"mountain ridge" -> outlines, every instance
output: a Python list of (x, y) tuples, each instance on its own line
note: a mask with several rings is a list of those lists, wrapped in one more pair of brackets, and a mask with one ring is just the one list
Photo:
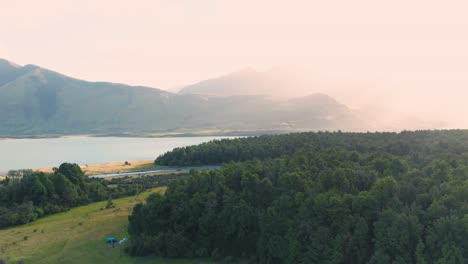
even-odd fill
[[(167, 131), (198, 131), (209, 130), (230, 131), (283, 130), (355, 130), (357, 125), (364, 125), (349, 109), (328, 96), (318, 95), (304, 98), (298, 101), (276, 101), (264, 96), (239, 94), (222, 97), (213, 97), (202, 94), (173, 93), (156, 88), (141, 86), (131, 86), (124, 84), (108, 82), (90, 82), (70, 77), (61, 73), (30, 64), (22, 66), (4, 60), (0, 65), (8, 70), (0, 71), (0, 136), (11, 135), (74, 134), (139, 133), (157, 133)], [(234, 89), (239, 85), (234, 83), (230, 85)], [(249, 74), (250, 70), (240, 74)], [(304, 118), (305, 113), (309, 118)]]

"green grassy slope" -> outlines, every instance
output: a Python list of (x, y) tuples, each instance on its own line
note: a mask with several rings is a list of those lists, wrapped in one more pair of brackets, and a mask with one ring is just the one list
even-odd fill
[[(27, 225), (0, 230), (0, 258), (10, 263), (22, 260), (26, 263), (42, 263), (46, 264), (59, 263), (160, 263), (209, 263), (204, 261), (192, 260), (173, 260), (150, 257), (130, 257), (124, 253), (123, 247), (118, 245), (114, 248), (103, 241), (108, 236), (114, 236), (118, 239), (127, 236), (128, 215), (136, 203), (143, 201), (152, 192), (146, 192), (136, 196), (113, 200), (117, 208), (100, 210), (105, 207), (106, 202), (100, 202), (76, 208), (69, 211), (44, 218)], [(152, 191), (162, 192), (165, 188), (159, 188)]]

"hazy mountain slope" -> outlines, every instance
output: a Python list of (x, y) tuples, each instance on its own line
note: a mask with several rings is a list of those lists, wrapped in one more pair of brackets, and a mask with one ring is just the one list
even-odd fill
[[(163, 132), (161, 131), (214, 129), (221, 130), (274, 130), (355, 129), (357, 124), (362, 125), (349, 109), (326, 95), (316, 95), (284, 101), (279, 101), (260, 96), (245, 95), (241, 96), (214, 97), (189, 94), (175, 94), (152, 88), (130, 86), (104, 82), (89, 82), (76, 79), (33, 65), (29, 65), (22, 67), (6, 61), (0, 61), (0, 135), (76, 134), (82, 133)], [(233, 81), (231, 89), (247, 87), (240, 83)], [(248, 71), (241, 74), (248, 75)]]
[(266, 95), (272, 97), (287, 98), (291, 98), (299, 96), (305, 96), (319, 91), (321, 84), (312, 82), (304, 82), (288, 69), (280, 67), (263, 72), (259, 72), (252, 69), (248, 68), (219, 77), (206, 80), (190, 85), (184, 87), (179, 90), (178, 94), (195, 94), (211, 96), (255, 95)]
[(276, 98), (292, 98), (305, 96), (316, 93), (324, 93), (335, 98), (339, 98), (342, 102), (356, 106), (367, 105), (374, 99), (376, 90), (374, 86), (367, 82), (361, 80), (341, 79), (328, 76), (323, 76), (313, 72), (307, 72), (300, 68), (283, 66), (285, 67), (275, 67), (266, 71), (256, 71), (249, 68), (215, 78), (202, 81), (181, 88), (178, 93), (181, 94), (195, 94), (211, 96), (255, 95), (264, 95)]
[[(376, 131), (374, 130), (397, 131), (406, 129), (434, 129), (451, 128), (448, 118), (444, 119), (430, 115), (419, 115), (412, 111), (399, 110), (403, 106), (399, 102), (406, 97), (395, 95), (390, 88), (383, 88), (375, 86), (372, 82), (356, 79), (342, 79), (331, 76), (325, 76), (296, 67), (280, 66), (263, 72), (259, 72), (252, 69), (246, 69), (219, 77), (206, 80), (181, 88), (178, 94), (191, 95), (203, 95), (211, 97), (220, 97), (248, 95), (261, 95), (281, 102), (284, 108), (276, 114), (283, 120), (288, 120), (284, 126), (301, 123), (308, 129), (311, 124), (314, 129), (325, 129), (329, 127), (343, 127), (347, 129)], [(317, 93), (324, 93), (353, 108), (340, 109), (332, 106), (336, 101), (331, 104), (309, 102), (313, 105), (307, 104), (307, 100), (316, 97)], [(304, 104), (304, 107), (290, 108), (296, 103)], [(420, 112), (429, 111), (429, 109), (420, 108)], [(318, 101), (322, 100), (327, 101), (325, 97), (320, 97)], [(332, 114), (327, 113), (331, 109), (336, 112)], [(289, 104), (285, 103), (286, 100), (290, 100)]]
[(216, 78), (205, 80), (192, 85), (184, 86), (179, 92), (179, 94), (196, 94), (212, 96), (221, 96), (244, 95), (255, 95), (272, 94), (268, 89), (276, 89), (277, 83), (275, 83), (266, 75), (249, 68), (247, 68), (236, 72)]
[[(301, 82), (294, 78), (293, 73), (282, 68), (274, 68), (265, 72), (258, 72), (249, 68), (223, 76), (203, 81), (192, 85), (186, 86), (180, 90), (179, 94), (189, 95), (194, 94), (206, 96), (212, 100), (220, 101), (219, 108), (230, 103), (221, 103), (239, 99), (238, 106), (247, 104), (252, 101), (247, 99), (255, 95), (255, 111), (249, 108), (231, 110), (238, 113), (237, 117), (243, 116), (238, 122), (246, 125), (251, 122), (255, 123), (262, 122), (261, 126), (270, 127), (280, 127), (284, 129), (297, 129), (301, 130), (316, 129), (326, 129), (343, 127), (345, 129), (364, 130), (370, 126), (362, 119), (358, 118), (354, 111), (327, 95), (319, 93), (315, 93), (299, 97), (292, 96), (298, 91), (306, 89), (310, 83)], [(254, 111), (255, 116), (248, 115)]]

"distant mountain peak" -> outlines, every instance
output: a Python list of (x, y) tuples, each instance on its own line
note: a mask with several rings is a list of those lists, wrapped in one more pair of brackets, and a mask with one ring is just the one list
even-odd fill
[(32, 64), (28, 64), (24, 66), (23, 67), (23, 68), (28, 69), (38, 69), (39, 67), (39, 69), (42, 67)]
[[(194, 84), (183, 87), (179, 92), (179, 94), (196, 94), (208, 96), (226, 96), (243, 95), (264, 94), (256, 91), (252, 92), (251, 86), (259, 86), (258, 80), (262, 81), (263, 74), (250, 67), (247, 67), (228, 74), (198, 82)], [(259, 85), (263, 87), (265, 85)]]

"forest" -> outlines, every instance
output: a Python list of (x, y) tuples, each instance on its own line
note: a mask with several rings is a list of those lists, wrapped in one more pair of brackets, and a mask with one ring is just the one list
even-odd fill
[(95, 178), (88, 178), (83, 172), (77, 164), (64, 163), (54, 170), (54, 173), (35, 172), (31, 170), (26, 170), (10, 173), (11, 176), (0, 182), (0, 228), (28, 223), (47, 215), (65, 211), (77, 206), (88, 204), (93, 202), (133, 195), (148, 189), (167, 184), (167, 181), (175, 177), (171, 175), (163, 176), (148, 176), (136, 178), (131, 178), (127, 177), (108, 180)]
[(359, 133), (325, 132), (264, 136), (215, 141), (195, 146), (179, 148), (158, 157), (155, 162), (161, 165), (223, 164), (222, 169), (209, 171), (191, 171), (191, 177), (170, 182), (166, 194), (152, 194), (145, 204), (137, 204), (129, 218), (130, 244), (126, 251), (132, 255), (154, 255), (177, 258), (211, 258), (216, 261), (254, 263), (369, 263), (462, 264), (468, 261), (468, 130), (452, 130), (447, 131), (424, 131), (393, 133)]

